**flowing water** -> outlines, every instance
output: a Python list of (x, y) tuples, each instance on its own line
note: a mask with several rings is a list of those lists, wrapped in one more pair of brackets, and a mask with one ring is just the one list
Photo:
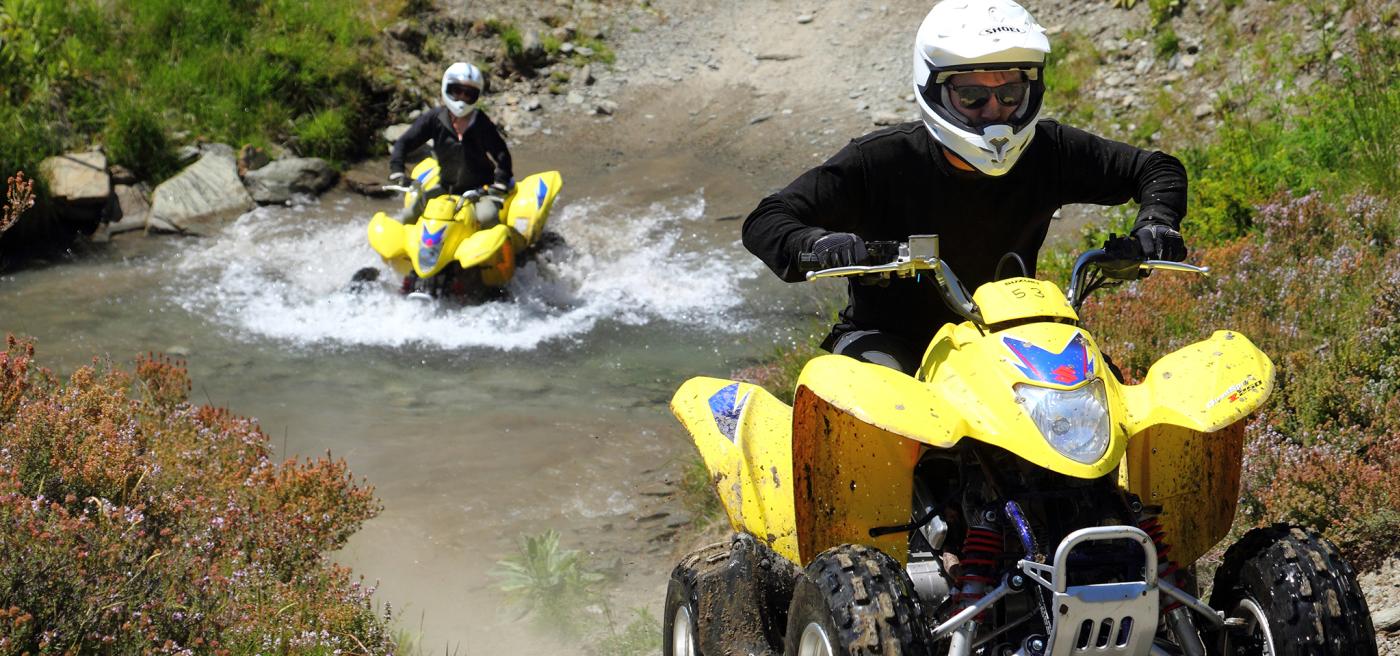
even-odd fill
[(137, 352), (162, 351), (187, 357), (194, 384), (193, 401), (218, 404), (259, 420), (281, 455), (342, 457), (374, 486), (386, 510), (363, 528), (335, 558), (380, 585), (378, 599), (389, 602), (430, 654), (451, 646), (459, 653), (555, 653), (559, 644), (532, 636), (506, 607), (489, 572), (523, 534), (559, 529), (564, 546), (584, 550), (591, 564), (622, 579), (621, 612), (638, 605), (657, 612), (672, 556), (669, 543), (653, 541), (638, 519), (650, 487), (691, 450), (665, 406), (673, 389), (690, 374), (720, 375), (767, 353), (816, 306), (809, 291), (781, 285), (738, 245), (738, 221), (716, 219), (700, 184), (656, 184), (652, 193), (598, 183), (571, 186), (569, 171), (550, 226), (565, 242), (520, 269), (506, 300), (468, 308), (423, 303), (402, 298), (387, 284), (356, 294), (345, 285), (357, 268), (383, 265), (364, 241), (369, 214), (393, 203), (340, 194), (252, 211), (207, 238), (127, 238), (70, 262), (0, 276), (0, 330), (37, 337), (41, 362), (65, 372), (102, 353), (127, 363)]

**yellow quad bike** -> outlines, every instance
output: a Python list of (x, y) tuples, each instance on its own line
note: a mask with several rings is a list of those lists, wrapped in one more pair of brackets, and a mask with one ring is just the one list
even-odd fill
[[(434, 158), (426, 158), (413, 169), (411, 186), (385, 186), (387, 190), (404, 192), (404, 208), (413, 208), (423, 194), (428, 196), (416, 221), (402, 223), (384, 212), (375, 213), (368, 226), (368, 240), (376, 252), (404, 279), (403, 292), (415, 298), (446, 296), (465, 298), (502, 291), (512, 278), (519, 258), (545, 235), (544, 229), (551, 208), (563, 183), (557, 170), (524, 177), (504, 198), (484, 190), (472, 190), (460, 195), (431, 193), (439, 186), (439, 167)], [(377, 276), (377, 269), (365, 269), (355, 275), (354, 283), (363, 283)]]
[(1120, 239), (1078, 257), (1066, 295), (1054, 283), (1019, 276), (987, 283), (970, 295), (938, 253), (937, 236), (911, 236), (890, 263), (809, 272), (808, 279), (849, 276), (914, 276), (937, 286), (945, 300), (965, 321), (939, 329), (914, 376), (837, 354), (816, 357), (801, 371), (792, 407), (753, 384), (710, 378), (691, 378), (675, 393), (671, 408), (693, 437), (735, 533), (730, 540), (687, 555), (672, 573), (665, 604), (663, 650), (666, 656), (705, 654), (1028, 656), (1376, 655), (1369, 614), (1352, 570), (1329, 542), (1309, 530), (1282, 525), (1252, 530), (1230, 548), (1215, 576), (1210, 604), (1198, 598), (1192, 565), (1230, 531), (1239, 494), (1245, 419), (1267, 399), (1275, 383), (1274, 365), (1243, 334), (1225, 329), (1160, 358), (1138, 385), (1123, 384), (1078, 316), (1083, 300), (1097, 288), (1156, 269), (1205, 273), (1204, 269), (1176, 262), (1143, 261)]

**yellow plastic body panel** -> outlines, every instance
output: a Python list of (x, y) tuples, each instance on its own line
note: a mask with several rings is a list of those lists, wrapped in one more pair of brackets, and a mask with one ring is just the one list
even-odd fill
[(524, 238), (526, 246), (535, 243), (543, 232), (552, 205), (562, 186), (562, 179), (558, 171), (548, 171), (528, 176), (516, 184), (505, 204), (506, 209), (503, 221)]
[[(429, 277), (441, 271), (454, 259), (451, 254), (455, 253), (463, 242), (468, 239), (472, 226), (459, 221), (450, 220), (440, 221), (424, 218), (415, 223), (407, 225), (404, 230), (406, 237), (405, 249), (415, 272), (421, 277)], [(425, 262), (421, 260), (422, 250), (420, 246), (426, 234), (444, 240), (436, 262)]]
[(1162, 512), (1159, 518), (1172, 551), (1172, 558), (1180, 563), (1193, 563), (1227, 535), (1233, 522), (1240, 487), (1245, 421), (1238, 421), (1213, 433), (1203, 433), (1179, 426), (1159, 425), (1131, 437), (1120, 476), (1120, 485), (1139, 496), (1145, 504), (1162, 506)]
[(383, 212), (377, 212), (372, 219), (368, 227), (368, 239), (373, 249), (386, 260), (390, 260), (408, 257), (405, 249), (406, 231), (404, 225), (393, 219)]
[(455, 249), (453, 257), (463, 268), (470, 268), (481, 265), (489, 264), (491, 260), (497, 256), (503, 245), (507, 244), (509, 240), (509, 230), (503, 225), (497, 225), (487, 229), (476, 232), (466, 239)]
[(825, 356), (812, 360), (797, 381), (838, 408), (877, 427), (937, 448), (948, 448), (965, 437), (1006, 449), (1040, 466), (1068, 476), (1093, 479), (1115, 470), (1126, 447), (1127, 435), (1121, 424), (1113, 424), (1108, 448), (1097, 461), (1085, 464), (1066, 457), (1049, 445), (1031, 419), (1016, 401), (1014, 385), (1027, 382), (1044, 387), (1071, 389), (1083, 383), (1062, 385), (1030, 378), (1018, 365), (1015, 352), (1007, 346), (1007, 340), (1041, 345), (1053, 353), (1061, 353), (1081, 338), (1087, 362), (1082, 369), (1103, 380), (1112, 416), (1123, 416), (1117, 381), (1106, 374), (1098, 348), (1089, 335), (1077, 327), (1058, 323), (1033, 323), (985, 335), (969, 324), (942, 329), (931, 344), (920, 376), (927, 376), (925, 383), (881, 366), (861, 363), (842, 356)]
[(972, 296), (988, 326), (1008, 321), (1036, 317), (1059, 318), (1077, 321), (1078, 316), (1059, 287), (1052, 282), (1022, 277), (1016, 277), (992, 282), (981, 285)]
[(1272, 391), (1275, 380), (1275, 367), (1268, 357), (1241, 334), (1231, 331), (1216, 331), (1209, 339), (1189, 345), (1165, 356), (1151, 366), (1143, 383), (1122, 389), (1127, 411), (1125, 424), (1129, 434), (1136, 434), (1154, 425), (1167, 424), (1189, 428), (1202, 433), (1215, 432), (1238, 421), (1262, 405)]
[(913, 473), (923, 446), (919, 442), (871, 425), (842, 407), (834, 405), (799, 383), (792, 415), (792, 463), (796, 495), (795, 504), (799, 564), (805, 565), (812, 557), (833, 546), (850, 543), (874, 546), (904, 564), (908, 559), (908, 532), (901, 532), (874, 538), (869, 534), (872, 528), (906, 524), (910, 519)]
[(684, 383), (673, 397), (670, 408), (689, 432), (704, 461), (732, 528), (751, 534), (793, 562), (800, 562), (793, 503), (794, 485), (792, 462), (792, 409), (757, 385), (697, 376)]

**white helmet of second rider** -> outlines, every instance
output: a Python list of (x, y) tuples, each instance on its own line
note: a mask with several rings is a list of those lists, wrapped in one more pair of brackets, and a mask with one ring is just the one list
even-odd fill
[(441, 94), (444, 104), (454, 116), (463, 117), (471, 112), (483, 89), (483, 76), (479, 69), (470, 63), (458, 62), (448, 67), (443, 76), (441, 86)]
[[(1023, 7), (1010, 0), (943, 0), (931, 9), (918, 30), (913, 55), (913, 82), (923, 121), (938, 142), (984, 174), (998, 177), (1009, 171), (1028, 146), (1040, 113), (1044, 89), (1043, 70), (1050, 47), (1043, 29)], [(1006, 122), (974, 126), (953, 107), (946, 81), (955, 74), (980, 71), (1021, 71), (1031, 85), (1028, 97)]]

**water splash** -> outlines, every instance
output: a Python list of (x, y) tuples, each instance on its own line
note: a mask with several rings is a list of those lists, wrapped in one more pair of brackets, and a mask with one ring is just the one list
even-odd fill
[(166, 289), (182, 308), (239, 331), (303, 345), (372, 345), (396, 347), (415, 343), (434, 348), (484, 347), (504, 350), (531, 349), (545, 342), (578, 338), (606, 320), (635, 325), (664, 321), (735, 333), (751, 326), (738, 285), (758, 275), (759, 265), (735, 242), (711, 244), (695, 232), (704, 216), (704, 196), (699, 192), (641, 209), (621, 207), (608, 199), (586, 199), (559, 206), (549, 228), (563, 236), (565, 245), (523, 265), (510, 285), (508, 300), (467, 307), (421, 303), (402, 298), (390, 283), (359, 294), (348, 291), (347, 282), (360, 267), (380, 267), (383, 281), (396, 278), (366, 244), (365, 219), (345, 200), (332, 203), (309, 201), (289, 207), (263, 207), (244, 215), (224, 230), (165, 265), (173, 271)]

